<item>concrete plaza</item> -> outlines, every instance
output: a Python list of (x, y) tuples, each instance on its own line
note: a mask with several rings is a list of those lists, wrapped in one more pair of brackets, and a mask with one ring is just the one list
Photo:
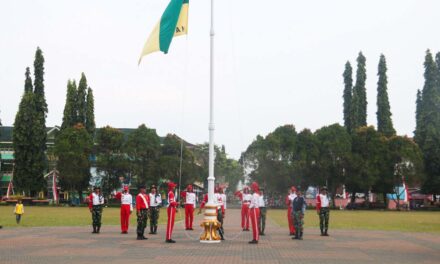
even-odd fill
[(201, 221), (201, 216), (196, 217), (196, 231), (185, 231), (182, 221), (176, 224), (173, 236), (177, 244), (165, 244), (165, 226), (160, 226), (158, 235), (146, 235), (150, 239), (143, 241), (136, 240), (135, 227), (130, 226), (129, 235), (122, 235), (118, 226), (103, 226), (100, 235), (91, 234), (89, 227), (0, 228), (0, 264), (59, 263), (193, 263), (348, 263), (440, 263), (440, 236), (435, 234), (348, 230), (330, 230), (330, 237), (321, 237), (317, 229), (306, 229), (303, 241), (292, 240), (288, 234), (288, 229), (279, 227), (268, 219), (266, 236), (261, 236), (259, 245), (250, 245), (246, 242), (251, 241), (252, 232), (242, 232), (240, 226), (240, 210), (227, 210), (225, 222), (226, 240), (220, 244), (201, 244), (198, 239), (201, 230), (198, 225)]

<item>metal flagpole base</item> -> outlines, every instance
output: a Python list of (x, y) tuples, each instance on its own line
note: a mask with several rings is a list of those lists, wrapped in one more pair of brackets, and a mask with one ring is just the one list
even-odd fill
[(200, 237), (200, 242), (203, 243), (220, 243), (221, 239), (219, 235), (218, 234), (218, 230), (221, 226), (221, 224), (217, 219), (217, 206), (213, 205), (206, 205), (205, 208), (204, 219), (200, 226), (204, 228), (204, 232)]

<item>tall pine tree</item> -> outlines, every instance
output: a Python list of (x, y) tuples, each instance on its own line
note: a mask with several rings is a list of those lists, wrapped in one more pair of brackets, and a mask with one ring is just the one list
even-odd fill
[(86, 104), (87, 102), (86, 117), (86, 126), (85, 124), (86, 129), (93, 139), (94, 137), (95, 130), (96, 126), (95, 124), (94, 107), (94, 100), (93, 91), (89, 86), (87, 93), (87, 97)]
[(63, 130), (70, 127), (73, 127), (77, 122), (78, 117), (77, 116), (77, 90), (75, 81), (73, 81), (73, 82), (69, 80), (67, 86), (67, 90), (66, 101), (64, 109), (63, 119), (61, 129)]
[(84, 126), (86, 123), (86, 119), (87, 105), (86, 101), (87, 91), (88, 86), (86, 77), (84, 73), (81, 73), (81, 78), (78, 85), (78, 95), (77, 99), (78, 115), (78, 122), (83, 124)]
[(422, 112), (421, 107), (422, 109), (422, 93), (418, 88), (417, 92), (416, 107), (416, 128), (414, 132), (414, 140), (417, 142), (421, 142), (421, 135), (420, 135), (423, 124), (422, 123), (422, 117), (421, 119)]
[(35, 118), (32, 131), (33, 135), (33, 141), (35, 144), (34, 148), (35, 162), (33, 166), (35, 170), (32, 176), (34, 181), (33, 190), (35, 192), (43, 190), (46, 184), (43, 176), (47, 165), (46, 150), (47, 148), (46, 143), (47, 139), (46, 122), (46, 117), (48, 109), (45, 97), (44, 84), (44, 62), (45, 62), (41, 48), (37, 48), (34, 63), (34, 88), (35, 110)]
[(391, 117), (391, 113), (387, 88), (387, 68), (385, 56), (382, 54), (380, 57), (378, 68), (378, 76), (379, 76), (377, 92), (377, 120), (378, 132), (388, 137), (395, 135), (396, 133), (395, 129), (394, 129)]
[(424, 185), (424, 191), (435, 194), (440, 193), (440, 99), (439, 72), (437, 66), (429, 49), (426, 53), (424, 65), (425, 69), (424, 78), (425, 76), (425, 83), (422, 91), (422, 95), (420, 105), (416, 107), (420, 110), (418, 114), (420, 122), (419, 123), (416, 132), (416, 140), (423, 153), (424, 159), (425, 171), (427, 178)]
[(344, 99), (343, 107), (344, 121), (344, 125), (348, 132), (351, 133), (353, 132), (352, 121), (353, 123), (352, 108), (352, 100), (353, 86), (352, 69), (351, 65), (349, 61), (347, 61), (345, 65), (345, 69), (343, 75), (344, 80), (344, 84), (343, 101)]
[(356, 82), (353, 91), (352, 109), (353, 113), (353, 129), (363, 126), (367, 126), (367, 108), (366, 85), (366, 59), (360, 51), (357, 59), (357, 63)]

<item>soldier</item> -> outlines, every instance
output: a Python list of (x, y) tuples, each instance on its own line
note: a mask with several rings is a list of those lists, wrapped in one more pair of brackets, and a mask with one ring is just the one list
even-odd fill
[(289, 234), (290, 236), (294, 236), (295, 235), (295, 231), (294, 220), (292, 217), (292, 202), (296, 196), (296, 189), (293, 185), (289, 191), (289, 193), (286, 197), (286, 203), (288, 210), (287, 215), (289, 227)]
[(260, 212), (259, 225), (260, 235), (263, 236), (265, 235), (264, 230), (265, 232), (266, 216), (266, 208), (267, 200), (265, 195), (264, 194), (264, 189), (260, 189), (259, 208)]
[(303, 233), (304, 215), (306, 207), (306, 203), (301, 191), (299, 190), (298, 189), (296, 193), (297, 195), (292, 202), (292, 216), (294, 219), (295, 227), (295, 231), (296, 229), (295, 236), (291, 238), (293, 239), (297, 239), (302, 240), (303, 238)]
[(223, 221), (225, 214), (225, 208), (226, 198), (223, 193), (223, 189), (221, 187), (217, 187), (216, 186), (214, 195), (216, 204), (217, 204), (217, 219), (221, 224), (221, 225), (219, 229), (219, 235), (220, 233), (221, 240), (225, 240), (224, 238), (224, 234)]
[(92, 233), (96, 234), (100, 233), (101, 223), (102, 214), (104, 202), (104, 198), (101, 193), (101, 190), (99, 186), (95, 186), (93, 189), (94, 191), (90, 194), (89, 199), (89, 209), (92, 215), (92, 221), (93, 231)]
[(121, 218), (121, 232), (122, 234), (126, 234), (128, 233), (129, 221), (130, 216), (133, 210), (132, 197), (132, 196), (129, 192), (129, 188), (128, 186), (124, 186), (123, 191), (123, 193), (119, 192), (116, 195), (116, 199), (117, 199), (121, 201), (120, 220)]
[(260, 198), (259, 192), (259, 188), (258, 183), (254, 182), (251, 184), (251, 188), (253, 192), (251, 201), (249, 206), (250, 210), (250, 218), (252, 225), (253, 236), (253, 240), (248, 242), (251, 244), (258, 244), (259, 236), (258, 220), (259, 218), (259, 196)]
[(249, 207), (252, 197), (253, 196), (249, 193), (249, 189), (246, 185), (243, 189), (243, 192), (239, 191), (235, 192), (235, 196), (236, 196), (240, 199), (242, 203), (241, 214), (242, 219), (241, 224), (243, 231), (249, 231)]
[(175, 215), (177, 211), (177, 207), (178, 203), (176, 202), (175, 197), (174, 190), (176, 186), (176, 184), (172, 182), (168, 182), (168, 203), (167, 214), (168, 218), (167, 222), (166, 239), (166, 243), (173, 243), (177, 242), (171, 239), (172, 235), (172, 232), (174, 227)]
[(328, 234), (329, 214), (330, 213), (329, 208), (329, 200), (327, 192), (327, 187), (324, 187), (320, 189), (320, 194), (317, 195), (316, 200), (316, 207), (320, 220), (320, 226), (321, 236), (329, 236)]
[(144, 186), (140, 186), (139, 189), (140, 193), (136, 196), (137, 228), (137, 240), (144, 240), (149, 239), (144, 236), (145, 229), (147, 226), (148, 211), (149, 205), (149, 195), (146, 194), (146, 187)]
[(149, 198), (150, 202), (149, 206), (150, 218), (150, 233), (148, 234), (157, 234), (157, 230), (159, 215), (160, 209), (162, 202), (161, 196), (157, 192), (157, 187), (153, 184), (150, 189)]
[(184, 190), (181, 194), (181, 195), (184, 201), (185, 213), (185, 229), (188, 230), (193, 230), (194, 211), (196, 202), (196, 195), (193, 191), (193, 189), (192, 185), (188, 185), (185, 192)]

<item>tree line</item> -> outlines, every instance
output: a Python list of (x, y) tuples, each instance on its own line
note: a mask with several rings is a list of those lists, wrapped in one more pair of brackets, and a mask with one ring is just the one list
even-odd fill
[[(83, 72), (77, 85), (76, 80), (68, 80), (67, 84), (66, 99), (60, 131), (56, 133), (54, 147), (47, 149), (46, 142), (47, 138), (45, 120), (48, 110), (44, 93), (44, 59), (42, 51), (38, 48), (35, 55), (33, 83), (30, 74), (30, 69), (26, 67), (24, 91), (13, 127), (13, 143), (15, 159), (14, 172), (14, 186), (18, 192), (33, 196), (47, 188), (43, 175), (50, 169), (57, 169), (59, 173), (59, 186), (65, 191), (78, 193), (80, 197), (83, 192), (89, 189), (91, 183), (100, 185), (106, 194), (121, 187), (121, 183), (129, 183), (134, 187), (141, 185), (157, 184), (166, 180), (181, 182), (183, 186), (196, 181), (204, 182), (208, 174), (208, 144), (191, 145), (172, 133), (160, 138), (154, 128), (149, 128), (143, 124), (136, 129), (123, 130), (107, 126), (96, 129), (94, 110), (94, 97), (92, 88), (88, 84), (86, 76)], [(215, 162), (216, 176), (228, 181), (234, 187), (242, 177), (243, 173), (242, 167), (237, 161), (227, 157), (225, 147), (215, 146), (216, 157)], [(91, 178), (91, 167), (95, 167), (99, 175), (98, 180)], [(47, 159), (48, 155), (55, 157), (55, 163), (50, 167)]]
[(372, 192), (383, 194), (383, 203), (387, 202), (387, 193), (397, 193), (396, 187), (405, 183), (415, 186), (420, 186), (425, 193), (438, 194), (440, 190), (440, 52), (434, 58), (428, 49), (425, 59), (425, 83), (422, 90), (417, 92), (416, 113), (417, 126), (414, 138), (397, 135), (393, 125), (388, 93), (387, 63), (384, 55), (380, 56), (378, 65), (377, 98), (377, 128), (367, 125), (366, 66), (366, 57), (360, 52), (357, 58), (356, 81), (353, 80), (353, 69), (349, 60), (345, 65), (343, 76), (344, 83), (343, 96), (343, 112), (344, 126), (337, 124), (322, 127), (314, 132), (306, 128), (298, 133), (293, 125), (280, 126), (265, 137), (259, 135), (242, 154), (241, 161), (252, 179), (259, 181), (270, 191), (285, 193), (291, 184), (303, 187), (327, 185), (333, 197), (338, 187), (345, 185), (346, 189), (353, 194), (360, 192), (365, 193)]

